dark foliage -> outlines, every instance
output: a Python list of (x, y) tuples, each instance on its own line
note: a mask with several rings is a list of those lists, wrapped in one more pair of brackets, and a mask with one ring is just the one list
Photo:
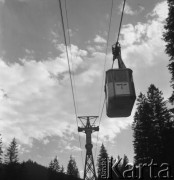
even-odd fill
[(15, 138), (13, 138), (13, 139), (8, 148), (7, 147), (7, 152), (5, 156), (5, 163), (8, 164), (13, 164), (18, 163), (18, 152), (17, 143)]
[(107, 169), (107, 165), (108, 157), (109, 157), (106, 149), (104, 145), (102, 143), (100, 150), (97, 161), (97, 165), (98, 169), (97, 167), (98, 176), (98, 180), (102, 179), (103, 172), (102, 171), (103, 166), (104, 162), (106, 165), (106, 169)]
[[(171, 81), (171, 85), (173, 89), (174, 90), (174, 1), (172, 0), (167, 0), (169, 9), (168, 19), (167, 17), (166, 22), (165, 28), (166, 30), (163, 36), (164, 36), (164, 40), (166, 41), (166, 52), (169, 56), (170, 57), (170, 61), (168, 67), (169, 70), (172, 76)], [(170, 102), (174, 102), (174, 91), (173, 92), (170, 98), (169, 97)]]
[(150, 163), (152, 159), (158, 164), (167, 163), (174, 165), (174, 160), (172, 152), (174, 152), (174, 148), (172, 140), (174, 136), (174, 124), (169, 110), (167, 109), (166, 104), (162, 95), (163, 95), (161, 91), (152, 84), (148, 89), (147, 95), (140, 93), (140, 94), (137, 100), (137, 109), (134, 118), (133, 126), (134, 134), (134, 148), (135, 156), (134, 158), (137, 165), (141, 163)]
[(79, 178), (79, 171), (77, 167), (76, 162), (74, 158), (73, 159), (71, 155), (70, 158), (70, 159), (68, 163), (67, 170), (67, 174), (75, 177)]
[(57, 160), (57, 155), (52, 162), (52, 159), (49, 165), (49, 170), (52, 171), (56, 172), (60, 172), (61, 170), (58, 159)]
[(30, 160), (27, 161), (27, 162), (11, 164), (5, 165), (5, 163), (2, 167), (0, 175), (0, 179), (3, 180), (59, 180), (57, 179), (66, 180), (75, 180), (80, 179), (73, 176), (65, 175), (67, 174), (62, 173), (54, 172), (56, 171), (50, 173), (49, 169), (34, 162)]
[(2, 139), (0, 134), (0, 167), (2, 164), (2, 152), (3, 154), (2, 147)]

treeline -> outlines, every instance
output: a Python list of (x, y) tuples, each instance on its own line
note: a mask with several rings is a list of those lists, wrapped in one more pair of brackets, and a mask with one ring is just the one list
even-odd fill
[(167, 107), (167, 101), (164, 100), (163, 93), (156, 86), (152, 84), (148, 89), (147, 94), (140, 93), (137, 99), (137, 109), (134, 117), (134, 121), (132, 126), (134, 133), (133, 132), (134, 139), (133, 143), (134, 149), (134, 155), (135, 153), (134, 161), (135, 165), (154, 166), (154, 171), (152, 175), (149, 171), (147, 167), (145, 171), (146, 179), (150, 178), (150, 176), (157, 177), (159, 178), (157, 179), (170, 178), (174, 171), (174, 158), (173, 154), (174, 150), (174, 118), (172, 111)]
[[(173, 154), (174, 150), (173, 140), (174, 136), (174, 120), (172, 111), (167, 107), (167, 103), (164, 99), (163, 94), (155, 85), (151, 84), (146, 94), (140, 93), (137, 99), (137, 108), (134, 116), (134, 120), (132, 125), (134, 141), (133, 140), (134, 152), (134, 164), (130, 164), (127, 156), (114, 158), (109, 156), (106, 149), (102, 143), (97, 161), (97, 172), (98, 180), (103, 179), (118, 179), (122, 178), (127, 179), (135, 179), (141, 177), (140, 179), (154, 179), (156, 176), (159, 179), (169, 178), (173, 175), (174, 169), (174, 158)], [(17, 143), (15, 137), (11, 142), (4, 155), (2, 149), (2, 138), (0, 138), (0, 180), (31, 180), (40, 179), (44, 180), (69, 179), (79, 179), (79, 171), (75, 160), (71, 155), (67, 166), (67, 170), (65, 173), (64, 167), (59, 162), (57, 156), (49, 162), (49, 167), (44, 167), (30, 160), (26, 162), (19, 163)], [(112, 168), (115, 162), (119, 162), (115, 173)], [(151, 165), (155, 167), (155, 171), (151, 172), (150, 167)]]
[[(133, 139), (134, 155), (135, 153), (133, 164), (130, 164), (126, 154), (121, 160), (120, 155), (115, 159), (107, 154), (106, 148), (102, 144), (98, 158), (98, 180), (103, 179), (123, 179), (121, 178), (128, 179), (169, 179), (174, 176), (174, 155), (173, 157), (174, 149), (174, 116), (171, 110), (167, 106), (168, 101), (164, 101), (163, 93), (155, 85), (151, 84), (148, 89), (146, 94), (140, 93), (137, 99), (137, 108), (134, 116), (134, 120), (132, 125), (134, 141)], [(113, 168), (112, 168), (115, 162), (118, 163), (114, 172)]]
[[(173, 154), (174, 150), (174, 108), (169, 109), (168, 106), (173, 106), (174, 100), (174, 45), (173, 47), (174, 41), (174, 0), (167, 0), (169, 10), (167, 19), (166, 17), (165, 27), (164, 25), (165, 30), (163, 34), (163, 38), (166, 43), (166, 48), (165, 50), (170, 59), (169, 58), (169, 62), (168, 69), (171, 75), (171, 79), (170, 83), (173, 91), (167, 102), (164, 100), (163, 93), (154, 85), (152, 83), (148, 89), (146, 94), (140, 93), (137, 100), (137, 108), (136, 112), (134, 116), (134, 121), (132, 126), (134, 133), (134, 141), (133, 141), (135, 157), (134, 156), (135, 165), (143, 164), (145, 165), (151, 163), (154, 169), (152, 180), (156, 175), (156, 179), (169, 179), (173, 176), (174, 172), (174, 158)], [(149, 175), (147, 171), (146, 169), (146, 176)], [(147, 176), (146, 179), (151, 179)], [(164, 169), (161, 170), (162, 166)]]
[[(115, 180), (122, 179), (131, 179), (129, 178), (125, 178), (124, 176), (124, 172), (130, 168), (132, 167), (132, 163), (130, 163), (128, 158), (125, 154), (123, 157), (120, 157), (119, 155), (115, 158), (111, 156), (108, 155), (107, 150), (103, 144), (102, 144), (100, 149), (97, 161), (97, 170), (98, 180), (107, 179), (111, 179)], [(117, 166), (115, 166), (116, 169), (113, 168), (114, 164), (117, 164)], [(130, 176), (132, 174), (130, 173), (126, 174)]]
[(38, 163), (34, 162), (31, 160), (29, 160), (25, 162), (19, 162), (18, 153), (18, 147), (15, 137), (12, 141), (7, 149), (5, 154), (3, 154), (2, 145), (2, 138), (0, 138), (0, 180), (55, 180), (59, 179), (64, 180), (75, 180), (80, 179), (79, 171), (77, 167), (75, 159), (71, 156), (67, 166), (67, 172), (65, 172), (64, 167), (60, 165), (57, 156), (52, 160), (51, 161), (48, 168), (38, 164)]

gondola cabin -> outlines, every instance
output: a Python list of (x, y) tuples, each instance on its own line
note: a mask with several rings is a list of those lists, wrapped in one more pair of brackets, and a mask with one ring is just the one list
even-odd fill
[(135, 91), (132, 74), (132, 70), (127, 68), (123, 68), (125, 69), (111, 69), (107, 71), (106, 72), (105, 86), (106, 102), (106, 112), (108, 117), (127, 117), (131, 115), (131, 113), (136, 97)]

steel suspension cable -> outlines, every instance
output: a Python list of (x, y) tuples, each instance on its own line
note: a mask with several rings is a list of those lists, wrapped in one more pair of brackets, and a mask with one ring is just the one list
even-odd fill
[[(109, 26), (107, 36), (107, 41), (105, 55), (104, 66), (103, 70), (102, 85), (100, 97), (100, 102), (98, 115), (100, 111), (100, 109), (102, 96), (104, 81), (105, 74), (106, 62), (108, 51), (109, 38), (111, 26), (112, 15), (113, 9), (113, 0), (112, 1), (111, 6), (110, 17), (109, 22)], [(106, 99), (104, 97), (104, 100), (101, 111), (99, 118), (99, 127), (102, 119), (102, 116), (104, 108), (105, 102)], [(98, 144), (99, 132), (97, 134), (97, 139), (95, 152), (95, 156), (94, 158), (96, 159), (97, 148)]]
[(98, 114), (99, 114), (100, 111), (101, 101), (103, 89), (104, 80), (105, 74), (106, 62), (108, 51), (109, 38), (111, 25), (112, 14), (113, 8), (113, 0), (112, 1), (110, 15), (109, 26), (107, 36), (107, 41), (105, 53), (104, 64), (103, 73), (102, 80), (102, 84), (100, 96), (100, 98), (99, 111)]
[[(67, 8), (67, 4), (66, 0), (65, 1), (65, 6), (66, 18), (68, 33), (68, 40), (70, 47), (71, 61), (72, 67), (73, 65), (72, 58), (72, 54), (71, 41), (70, 34), (69, 29), (70, 31), (69, 26), (68, 13)], [(82, 165), (84, 169), (84, 163), (82, 151), (81, 139), (80, 138), (80, 133), (78, 132), (79, 141), (81, 152)], [(74, 97), (76, 97), (76, 87), (74, 74), (72, 72), (72, 78), (74, 85)], [(76, 121), (78, 122), (77, 113), (78, 107), (76, 102), (74, 100), (74, 102), (76, 106)], [(78, 127), (78, 123), (77, 124), (77, 129)]]
[[(109, 26), (108, 37), (107, 42), (107, 46), (105, 56), (104, 70), (103, 75), (102, 84), (103, 86), (104, 76), (105, 68), (106, 64), (106, 60), (108, 48), (108, 44), (109, 38), (110, 28), (112, 16), (113, 6), (113, 0), (112, 0), (112, 4), (110, 16)], [(116, 43), (117, 42), (118, 42), (120, 34), (122, 23), (124, 12), (124, 11), (126, 0), (124, 0), (122, 11), (120, 23), (119, 28), (117, 39)], [(100, 116), (99, 123), (99, 127), (101, 122), (101, 121), (104, 108), (105, 102), (106, 102), (106, 98), (104, 98), (104, 100)], [(95, 157), (96, 159), (96, 155), (97, 147), (98, 139), (99, 131), (97, 135), (96, 149), (95, 153)], [(114, 61), (112, 64), (112, 68), (113, 70)]]
[(116, 43), (117, 41), (118, 43), (120, 34), (122, 23), (124, 11), (126, 0), (124, 0), (122, 11), (120, 23), (119, 28), (117, 40)]
[[(75, 97), (73, 85), (71, 70), (70, 66), (70, 62), (68, 52), (67, 39), (66, 41), (65, 27), (63, 17), (63, 13), (62, 9), (61, 0), (59, 0), (59, 5), (60, 9), (61, 19), (63, 31), (64, 41), (66, 50), (66, 54), (68, 63), (69, 77), (70, 77), (71, 87), (73, 99), (74, 110), (75, 112), (76, 119), (77, 129), (78, 127), (78, 123), (77, 114), (77, 110), (75, 101)], [(81, 146), (81, 144), (79, 132), (78, 133), (80, 148), (81, 149), (82, 149)], [(68, 24), (67, 10), (66, 8), (66, 12), (67, 24)], [(83, 157), (81, 152), (82, 164), (84, 167), (83, 161)], [(70, 41), (70, 37), (69, 35), (69, 39)], [(69, 33), (69, 28), (68, 31)]]
[[(71, 58), (70, 58), (72, 66), (72, 70), (73, 70), (73, 61), (72, 63), (73, 59), (72, 53), (71, 42), (70, 33), (69, 22), (68, 17), (67, 4), (66, 0), (65, 1), (65, 7), (66, 17), (65, 15), (66, 19), (68, 32), (68, 41), (70, 48), (70, 50)], [(75, 98), (76, 96), (76, 87), (74, 74), (72, 71), (72, 78), (74, 84), (74, 88)], [(76, 112), (78, 112), (78, 107), (76, 102), (75, 101), (76, 107)]]

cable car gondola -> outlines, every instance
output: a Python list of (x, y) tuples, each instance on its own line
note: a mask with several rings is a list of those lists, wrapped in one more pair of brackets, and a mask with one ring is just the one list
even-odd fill
[(107, 116), (112, 118), (115, 117), (127, 117), (131, 115), (131, 113), (136, 97), (133, 79), (132, 72), (132, 70), (126, 67), (123, 62), (121, 56), (121, 49), (119, 44), (118, 42), (112, 47), (113, 57), (113, 64), (115, 59), (118, 59), (118, 69), (113, 69), (113, 68), (106, 71), (105, 86), (106, 106), (106, 112)]

